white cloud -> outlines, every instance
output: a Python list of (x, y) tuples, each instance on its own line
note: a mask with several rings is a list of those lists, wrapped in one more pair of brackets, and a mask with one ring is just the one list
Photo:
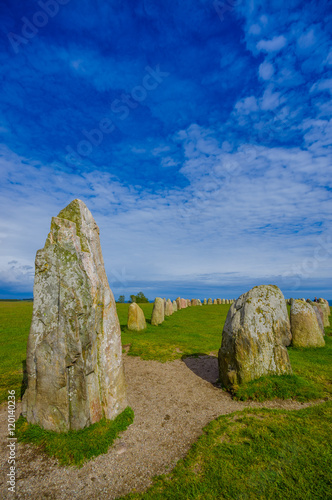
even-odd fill
[(270, 80), (274, 73), (274, 68), (272, 64), (266, 61), (264, 61), (259, 67), (259, 76), (264, 80)]
[(270, 53), (271, 52), (277, 52), (279, 51), (286, 46), (287, 42), (287, 39), (282, 35), (278, 36), (274, 36), (271, 40), (260, 40), (257, 44), (256, 46), (259, 51), (262, 51)]

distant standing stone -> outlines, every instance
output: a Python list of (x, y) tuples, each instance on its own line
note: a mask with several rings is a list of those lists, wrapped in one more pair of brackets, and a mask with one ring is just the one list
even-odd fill
[(219, 298), (217, 298), (217, 304), (221, 305), (219, 304), (221, 304), (221, 299)]
[(198, 304), (197, 299), (192, 299), (191, 302), (192, 307), (193, 306), (197, 306)]
[(169, 298), (168, 300), (167, 298), (165, 312), (165, 316), (171, 316), (173, 313), (173, 307), (172, 302)]
[(146, 322), (143, 310), (139, 307), (137, 303), (131, 303), (128, 310), (128, 315), (127, 328), (130, 330), (137, 331), (144, 330), (146, 327)]
[(191, 307), (191, 301), (188, 299), (186, 299), (187, 307)]
[(295, 347), (323, 347), (325, 343), (317, 318), (314, 308), (309, 304), (300, 300), (296, 300), (292, 303), (290, 316), (292, 335), (292, 345)]
[(99, 237), (99, 229), (91, 213), (81, 200), (76, 199), (52, 219), (50, 232), (43, 249), (37, 251), (35, 263), (35, 274), (33, 314), (27, 349), (28, 387), (23, 398), (23, 413), (31, 424), (37, 424), (46, 429), (61, 432), (82, 429), (104, 418), (113, 419), (127, 407), (125, 383), (122, 359), (121, 332), (114, 299), (105, 272)]
[(212, 305), (212, 298), (209, 298), (207, 303), (209, 304), (207, 305)]
[(187, 308), (187, 300), (183, 298), (181, 298), (181, 309)]
[(213, 302), (214, 305), (217, 305), (217, 299), (214, 299)]
[(323, 308), (324, 320), (324, 327), (326, 327), (330, 326), (329, 317), (330, 313), (330, 309), (329, 304), (327, 300), (319, 297), (318, 302), (322, 307)]
[(207, 300), (205, 297), (203, 303), (205, 305), (207, 305)]
[(176, 300), (173, 300), (172, 304), (173, 306), (173, 312), (176, 312), (177, 310), (177, 304)]
[(165, 313), (164, 308), (164, 301), (162, 298), (158, 297), (155, 300), (151, 318), (151, 325), (157, 326), (157, 325), (161, 324), (164, 320)]
[(224, 304), (226, 303), (225, 299), (222, 299), (221, 303)]
[(271, 285), (263, 285), (255, 287), (248, 292), (240, 296), (231, 306), (228, 312), (222, 335), (222, 342), (218, 357), (219, 363), (219, 376), (224, 386), (228, 388), (247, 382), (265, 375), (292, 373), (288, 354), (285, 344), (290, 342), (290, 325), (284, 298), (278, 287)]

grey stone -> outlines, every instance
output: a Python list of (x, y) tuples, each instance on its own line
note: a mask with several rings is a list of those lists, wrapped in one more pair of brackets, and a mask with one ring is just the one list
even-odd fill
[(32, 321), (27, 345), (27, 363), (28, 387), (23, 398), (23, 413), (30, 423), (37, 424), (48, 430), (60, 432), (80, 429), (99, 421), (103, 417), (113, 419), (127, 407), (125, 382), (122, 359), (121, 332), (114, 299), (105, 272), (99, 237), (99, 229), (86, 205), (80, 200), (74, 200), (51, 221), (51, 229), (43, 249), (37, 251), (35, 265), (34, 300)]
[(288, 354), (285, 344), (290, 342), (290, 325), (284, 298), (278, 287), (271, 285), (261, 285), (240, 296), (231, 306), (228, 312), (222, 336), (222, 342), (218, 357), (219, 363), (219, 376), (224, 386), (228, 388), (247, 382), (265, 375), (292, 373)]

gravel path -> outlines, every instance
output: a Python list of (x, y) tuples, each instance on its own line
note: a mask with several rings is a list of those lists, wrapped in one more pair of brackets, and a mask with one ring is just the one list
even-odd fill
[[(165, 363), (154, 361), (145, 361), (137, 357), (124, 356), (129, 403), (135, 413), (134, 423), (125, 431), (106, 455), (101, 455), (80, 469), (58, 466), (56, 460), (51, 459), (31, 446), (18, 444), (17, 449), (17, 468), (16, 495), (7, 491), (8, 455), (7, 446), (7, 405), (0, 406), (0, 433), (1, 459), (0, 498), (36, 499), (112, 499), (117, 498), (135, 489), (141, 491), (149, 486), (153, 476), (169, 471), (188, 451), (191, 445), (201, 433), (203, 427), (213, 419), (220, 415), (243, 409), (247, 406), (292, 409), (304, 408), (307, 404), (286, 401), (275, 401), (262, 404), (254, 403), (244, 403), (233, 401), (229, 395), (213, 385), (218, 376), (217, 358), (213, 356), (204, 356)], [(17, 418), (21, 411), (18, 405)]]

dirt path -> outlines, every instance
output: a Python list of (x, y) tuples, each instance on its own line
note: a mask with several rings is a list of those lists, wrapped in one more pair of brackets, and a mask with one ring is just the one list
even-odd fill
[[(143, 490), (151, 484), (151, 478), (156, 475), (167, 472), (187, 453), (190, 446), (201, 433), (203, 427), (213, 419), (220, 415), (243, 409), (247, 406), (276, 408), (299, 409), (309, 405), (283, 401), (260, 404), (235, 402), (224, 392), (212, 385), (218, 377), (217, 357), (203, 356), (199, 358), (189, 358), (184, 362), (180, 360), (163, 364), (155, 361), (145, 361), (136, 357), (124, 356), (129, 403), (135, 413), (134, 423), (126, 430), (106, 455), (101, 455), (80, 469), (58, 466), (56, 461), (38, 452), (32, 446), (18, 444), (17, 449), (17, 471), (16, 494), (7, 492), (8, 452), (6, 448), (7, 424), (7, 406), (0, 407), (0, 433), (1, 459), (0, 498), (36, 499), (113, 499), (123, 495), (134, 489)], [(20, 406), (17, 412), (19, 417)]]

